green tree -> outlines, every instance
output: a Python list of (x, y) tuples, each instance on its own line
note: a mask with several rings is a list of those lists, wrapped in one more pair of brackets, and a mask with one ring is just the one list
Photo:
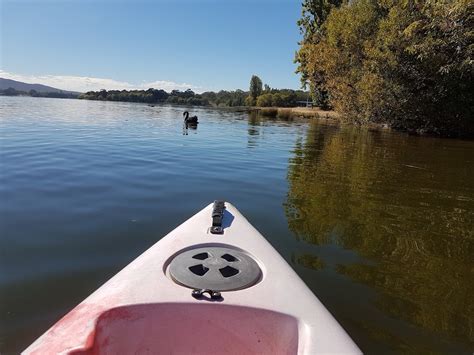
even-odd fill
[[(445, 135), (474, 136), (474, 106), (473, 83), (474, 63), (472, 59), (474, 48), (473, 18), (474, 4), (471, 0), (407, 1), (383, 0), (355, 0), (339, 5), (335, 4), (326, 11), (303, 9), (303, 16), (299, 23), (303, 36), (296, 59), (303, 84), (309, 82), (314, 99), (329, 100), (330, 105), (343, 114), (350, 120), (363, 123), (370, 122), (383, 122), (400, 129), (428, 131)], [(319, 1), (305, 1), (302, 5), (313, 4), (319, 5)]]
[(269, 93), (264, 93), (257, 98), (257, 106), (262, 107), (268, 107), (272, 106), (272, 104), (273, 94)]
[(324, 23), (328, 15), (332, 9), (338, 7), (342, 4), (343, 0), (303, 0), (302, 7), (302, 14), (297, 23), (303, 38), (299, 43), (300, 47), (295, 56), (294, 62), (298, 64), (296, 72), (300, 74), (302, 87), (306, 89), (309, 86), (313, 99), (323, 107), (328, 107), (328, 94), (325, 86), (324, 73), (320, 70), (315, 70), (311, 65), (310, 57), (312, 49), (312, 45), (319, 43), (322, 39), (324, 34)]
[(289, 100), (289, 96), (283, 93), (276, 93), (272, 94), (272, 100), (273, 106), (280, 107), (282, 107), (291, 106)]
[(254, 75), (251, 78), (250, 83), (250, 87), (249, 92), (250, 90), (250, 96), (255, 100), (256, 100), (258, 96), (262, 94), (262, 81), (258, 76)]
[(246, 106), (255, 106), (256, 104), (256, 99), (255, 99), (250, 95), (249, 95), (245, 98), (245, 102)]

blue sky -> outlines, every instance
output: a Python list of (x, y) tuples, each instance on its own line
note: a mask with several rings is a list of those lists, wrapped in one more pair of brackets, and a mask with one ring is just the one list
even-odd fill
[(294, 55), (300, 37), (296, 22), (301, 12), (301, 3), (296, 0), (160, 0), (156, 1), (108, 0), (1, 0), (1, 49), (0, 76), (31, 82), (38, 82), (71, 90), (125, 88), (160, 87), (169, 90), (173, 88), (182, 89), (190, 87), (198, 91), (228, 89), (248, 89), (251, 74), (258, 74), (264, 82), (276, 88), (299, 88), (299, 77), (295, 72)]

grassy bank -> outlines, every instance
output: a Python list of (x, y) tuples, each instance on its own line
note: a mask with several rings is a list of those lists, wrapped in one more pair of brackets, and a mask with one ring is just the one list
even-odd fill
[(333, 111), (325, 111), (318, 108), (295, 107), (291, 108), (271, 107), (255, 107), (251, 110), (258, 112), (260, 115), (268, 117), (276, 117), (284, 119), (290, 119), (295, 117), (314, 118), (336, 119), (337, 120), (341, 118), (341, 116), (337, 112)]

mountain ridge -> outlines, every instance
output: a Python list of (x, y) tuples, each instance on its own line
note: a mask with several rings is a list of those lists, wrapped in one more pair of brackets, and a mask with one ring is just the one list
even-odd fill
[(34, 90), (38, 93), (59, 93), (74, 94), (78, 95), (80, 92), (65, 90), (60, 89), (41, 84), (32, 84), (5, 78), (0, 78), (0, 90), (7, 90), (8, 88), (12, 88), (18, 91), (30, 92), (30, 90)]

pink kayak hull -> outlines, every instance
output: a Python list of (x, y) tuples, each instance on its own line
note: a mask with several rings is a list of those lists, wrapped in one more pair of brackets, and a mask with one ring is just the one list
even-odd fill
[(76, 354), (143, 354), (159, 352), (165, 354), (185, 354), (192, 353), (215, 354), (223, 353), (228, 354), (296, 354), (298, 346), (298, 325), (296, 319), (284, 314), (259, 309), (235, 306), (204, 304), (143, 304), (114, 308), (102, 313), (98, 318), (94, 330), (86, 347), (69, 353)]

